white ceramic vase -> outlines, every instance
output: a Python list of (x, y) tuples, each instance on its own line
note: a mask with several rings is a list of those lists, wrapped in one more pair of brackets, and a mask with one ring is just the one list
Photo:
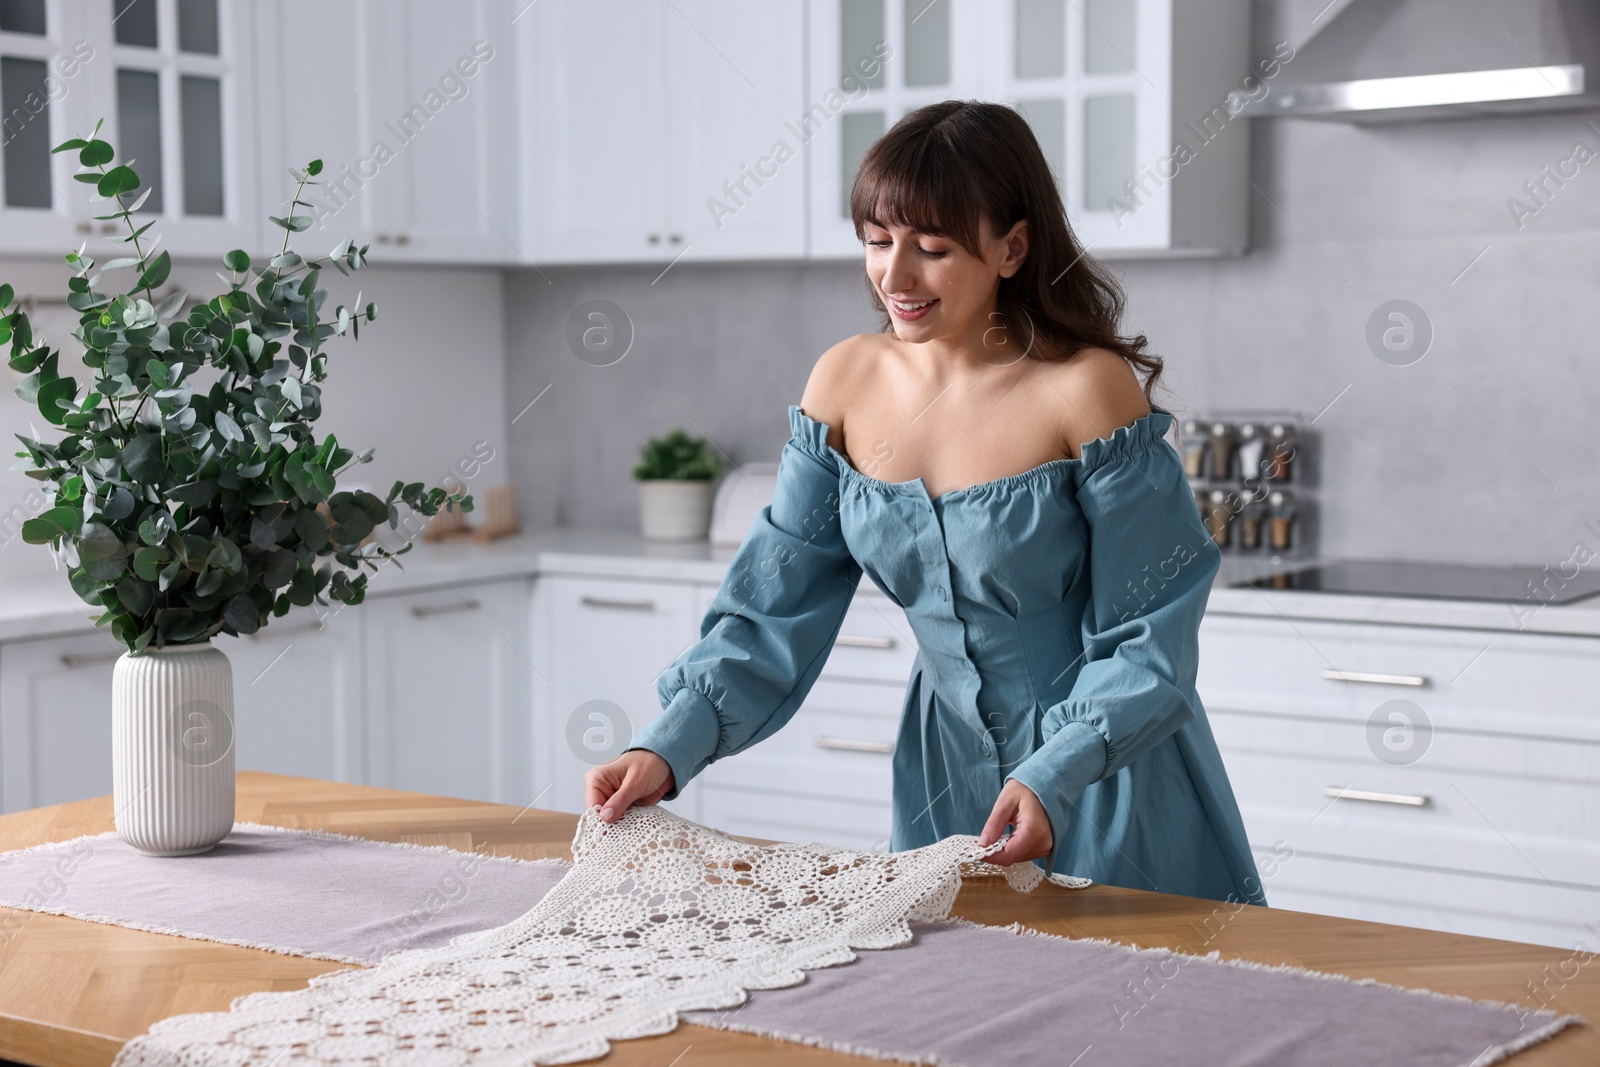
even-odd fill
[(125, 653), (115, 664), (113, 683), (113, 783), (116, 831), (125, 842), (142, 853), (157, 856), (183, 856), (207, 851), (229, 834), (233, 825), (235, 796), (233, 693), (231, 665), (223, 652), (204, 643), (148, 650), (136, 656)]
[(646, 539), (684, 541), (705, 539), (709, 531), (713, 490), (713, 480), (644, 479), (639, 482), (641, 493), (641, 532)]

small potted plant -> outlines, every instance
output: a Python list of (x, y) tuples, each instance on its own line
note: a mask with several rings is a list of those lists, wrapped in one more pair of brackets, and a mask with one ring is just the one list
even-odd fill
[(641, 527), (644, 538), (656, 540), (698, 540), (706, 538), (709, 530), (713, 484), (721, 469), (719, 460), (709, 453), (706, 439), (690, 436), (680, 428), (673, 430), (663, 437), (651, 437), (641, 449), (641, 459), (632, 472), (641, 488)]
[[(69, 253), (68, 305), (81, 314), (73, 336), (82, 348), (83, 383), (65, 372), (60, 352), (35, 339), (10, 285), (0, 285), (0, 344), (10, 341), (9, 366), (26, 376), (16, 392), (65, 435), (53, 441), (23, 437), (17, 468), (44, 485), (53, 505), (22, 527), (26, 541), (52, 545), (79, 597), (104, 611), (96, 621), (128, 648), (114, 669), (112, 718), (115, 824), (120, 836), (139, 851), (163, 856), (203, 852), (230, 833), (234, 811), (233, 690), (228, 657), (209, 643), (215, 635), (251, 634), (296, 606), (361, 603), (369, 571), (401, 552), (366, 543), (378, 523), (416, 525), (442, 508), (470, 509), (470, 498), (398, 481), (386, 497), (336, 488), (343, 471), (371, 459), (315, 434), (330, 337), (358, 335), (358, 322), (375, 320), (375, 305), (327, 308), (318, 276), (326, 264), (346, 274), (365, 265), (366, 247), (344, 240), (326, 256), (308, 261), (289, 248), (289, 237), (311, 225), (299, 196), (322, 168), (319, 160), (291, 173), (298, 183), (285, 217), (270, 219), (285, 231), (282, 249), (262, 265), (238, 249), (223, 257), (225, 292), (193, 304), (182, 290), (158, 296), (172, 263), (133, 215), (143, 201), (138, 176), (97, 133), (70, 139), (53, 150), (78, 152), (79, 174), (121, 224), (129, 253), (97, 267), (83, 249)], [(126, 270), (133, 283), (120, 294), (100, 291), (102, 278)]]

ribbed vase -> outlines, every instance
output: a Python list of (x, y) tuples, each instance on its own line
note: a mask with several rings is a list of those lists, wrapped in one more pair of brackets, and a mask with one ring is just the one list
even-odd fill
[(232, 668), (225, 654), (205, 643), (147, 650), (136, 656), (125, 653), (115, 664), (113, 691), (113, 780), (116, 830), (123, 840), (142, 853), (159, 856), (181, 856), (207, 851), (230, 833), (234, 821), (235, 778)]

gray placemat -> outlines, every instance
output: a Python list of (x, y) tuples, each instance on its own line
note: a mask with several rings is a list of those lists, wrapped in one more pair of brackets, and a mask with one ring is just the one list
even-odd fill
[[(371, 964), (392, 950), (441, 946), (457, 935), (503, 925), (527, 911), (564, 875), (569, 865), (558, 859), (527, 861), (431, 846), (381, 842), (319, 831), (239, 823), (212, 851), (197, 856), (160, 858), (141, 854), (111, 832), (0, 854), (0, 905), (348, 963)], [(27, 917), (0, 914), (0, 940)]]
[(850, 966), (810, 971), (802, 986), (752, 992), (743, 1007), (681, 1014), (687, 1021), (902, 1062), (979, 1067), (1173, 1067), (1176, 1063), (1220, 1067), (1483, 1067), (1552, 1036), (1578, 1018), (1292, 968), (1270, 967), (1092, 940), (1068, 939), (1016, 927), (983, 927), (957, 920), (947, 924), (912, 923), (913, 942), (899, 949), (861, 952)]
[[(1440, 1067), (1483, 1067), (1554, 1034), (1576, 1018), (1287, 968), (1273, 968), (1098, 941), (955, 923), (914, 923), (912, 943), (892, 950), (858, 951), (855, 963), (808, 972), (801, 986), (753, 992), (739, 1009), (682, 1013), (684, 1021), (751, 1032), (886, 1060), (975, 1067), (1051, 1064), (1075, 1067), (1168, 1067), (1177, 1062), (1230, 1067), (1341, 1067), (1376, 1064)], [(433, 847), (389, 844), (322, 832), (238, 824), (230, 837), (202, 857), (157, 858), (141, 855), (110, 833), (0, 855), (0, 904), (169, 933), (353, 963), (371, 963), (394, 949), (440, 946), (458, 934), (501, 926), (531, 908), (570, 868), (561, 860), (524, 861)], [(0, 915), (2, 938), (27, 916)]]

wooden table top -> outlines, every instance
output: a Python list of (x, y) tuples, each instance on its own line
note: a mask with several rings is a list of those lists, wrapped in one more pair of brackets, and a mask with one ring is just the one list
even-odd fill
[[(1226, 957), (1297, 966), (1461, 995), (1547, 1007), (1600, 1024), (1600, 962), (1573, 951), (1252, 907), (1231, 914), (1210, 901), (1103, 886), (1068, 891), (1045, 883), (1031, 895), (1016, 894), (999, 879), (982, 879), (966, 884), (954, 911), (972, 921), (1000, 925), (1017, 921), (1050, 933), (1186, 951), (1215, 949)], [(0, 907), (0, 1058), (50, 1066), (109, 1064), (124, 1042), (170, 1014), (225, 1010), (234, 997), (253, 991), (295, 989), (339, 964)], [(244, 771), (238, 776), (237, 820), (529, 858), (568, 858), (575, 815)], [(861, 1065), (878, 1061), (684, 1023), (671, 1034), (616, 1043), (604, 1064), (691, 1067)], [(0, 816), (0, 851), (112, 830), (111, 798), (103, 797)], [(1517, 1067), (1593, 1066), (1600, 1062), (1600, 1036), (1592, 1026), (1577, 1026), (1513, 1058)]]

